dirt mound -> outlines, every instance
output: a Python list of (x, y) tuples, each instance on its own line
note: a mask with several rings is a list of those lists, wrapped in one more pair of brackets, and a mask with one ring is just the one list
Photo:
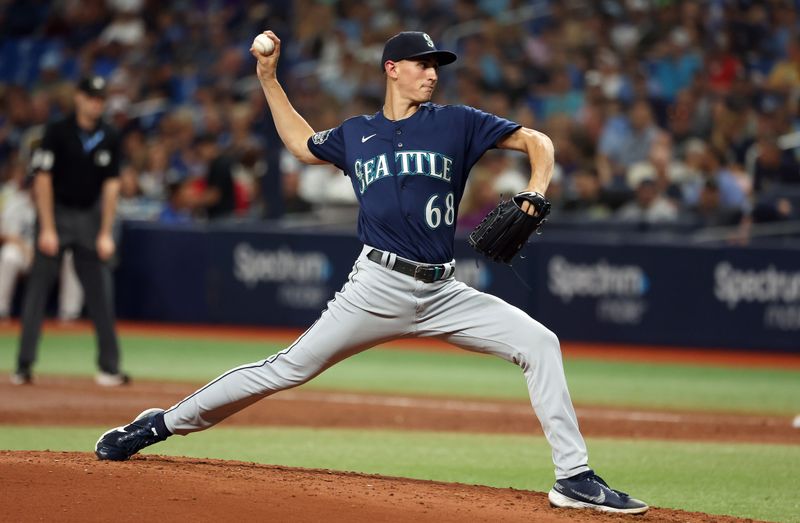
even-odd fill
[(164, 521), (254, 521), (397, 522), (433, 523), (494, 522), (682, 522), (742, 522), (742, 519), (655, 508), (643, 516), (614, 516), (591, 512), (551, 509), (544, 493), (320, 470), (279, 467), (248, 463), (149, 456), (138, 456), (128, 462), (100, 462), (90, 453), (0, 451), (0, 477), (4, 478), (2, 498), (15, 501), (4, 506), (4, 519), (8, 521), (122, 521), (141, 520)]

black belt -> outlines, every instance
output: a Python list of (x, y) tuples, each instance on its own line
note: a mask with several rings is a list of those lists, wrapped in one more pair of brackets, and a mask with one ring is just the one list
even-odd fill
[(431, 283), (443, 279), (448, 278), (454, 274), (455, 268), (454, 264), (439, 264), (435, 265), (421, 264), (403, 260), (393, 255), (394, 263), (390, 264), (383, 261), (386, 256), (388, 262), (388, 253), (373, 248), (367, 255), (368, 259), (385, 267), (390, 269), (412, 277), (417, 280), (427, 283)]

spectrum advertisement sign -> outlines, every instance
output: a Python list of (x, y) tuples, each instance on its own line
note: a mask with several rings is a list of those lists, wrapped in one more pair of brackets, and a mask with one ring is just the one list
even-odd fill
[[(455, 245), (456, 277), (474, 288), (500, 297), (523, 310), (555, 332), (561, 339), (677, 346), (760, 349), (800, 352), (800, 249), (724, 248), (563, 241), (538, 238), (528, 244), (510, 266), (489, 262), (458, 238)], [(362, 246), (353, 235), (294, 234), (215, 228), (167, 228), (154, 225), (129, 225), (124, 229), (120, 263), (115, 273), (117, 310), (120, 318), (155, 321), (289, 326), (309, 326), (344, 283)]]
[(534, 316), (564, 339), (599, 341), (800, 351), (800, 251), (735, 248), (698, 248), (663, 246), (540, 243), (538, 247), (537, 280), (543, 283), (537, 287), (536, 299), (532, 309)]

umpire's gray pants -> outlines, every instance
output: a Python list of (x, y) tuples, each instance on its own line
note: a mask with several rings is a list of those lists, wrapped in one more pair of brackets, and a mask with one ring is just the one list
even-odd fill
[(101, 214), (99, 206), (85, 210), (55, 206), (55, 219), (59, 242), (59, 253), (55, 256), (44, 255), (37, 247), (32, 268), (27, 283), (22, 312), (22, 328), (17, 365), (19, 371), (30, 370), (36, 358), (41, 329), (49, 294), (58, 276), (64, 251), (72, 249), (76, 272), (84, 290), (87, 309), (96, 331), (98, 348), (98, 366), (101, 371), (114, 374), (119, 373), (119, 345), (114, 326), (113, 289), (110, 269), (107, 264), (99, 259), (96, 250), (96, 239), (100, 228)]

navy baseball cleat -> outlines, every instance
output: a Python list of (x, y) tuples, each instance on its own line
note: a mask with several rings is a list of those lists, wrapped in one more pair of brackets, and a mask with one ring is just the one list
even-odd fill
[(627, 494), (617, 490), (611, 489), (603, 479), (595, 474), (591, 469), (570, 478), (558, 480), (547, 496), (552, 506), (562, 508), (584, 508), (607, 512), (633, 514), (643, 514), (650, 508), (647, 504), (639, 500), (632, 498)]
[[(156, 418), (165, 410), (157, 408), (151, 408), (142, 412), (130, 424), (112, 429), (102, 434), (95, 446), (95, 454), (101, 460), (108, 460), (121, 461), (126, 460), (144, 448), (151, 445), (165, 440), (171, 434), (160, 434), (157, 430)], [(162, 427), (162, 432), (166, 431)]]

